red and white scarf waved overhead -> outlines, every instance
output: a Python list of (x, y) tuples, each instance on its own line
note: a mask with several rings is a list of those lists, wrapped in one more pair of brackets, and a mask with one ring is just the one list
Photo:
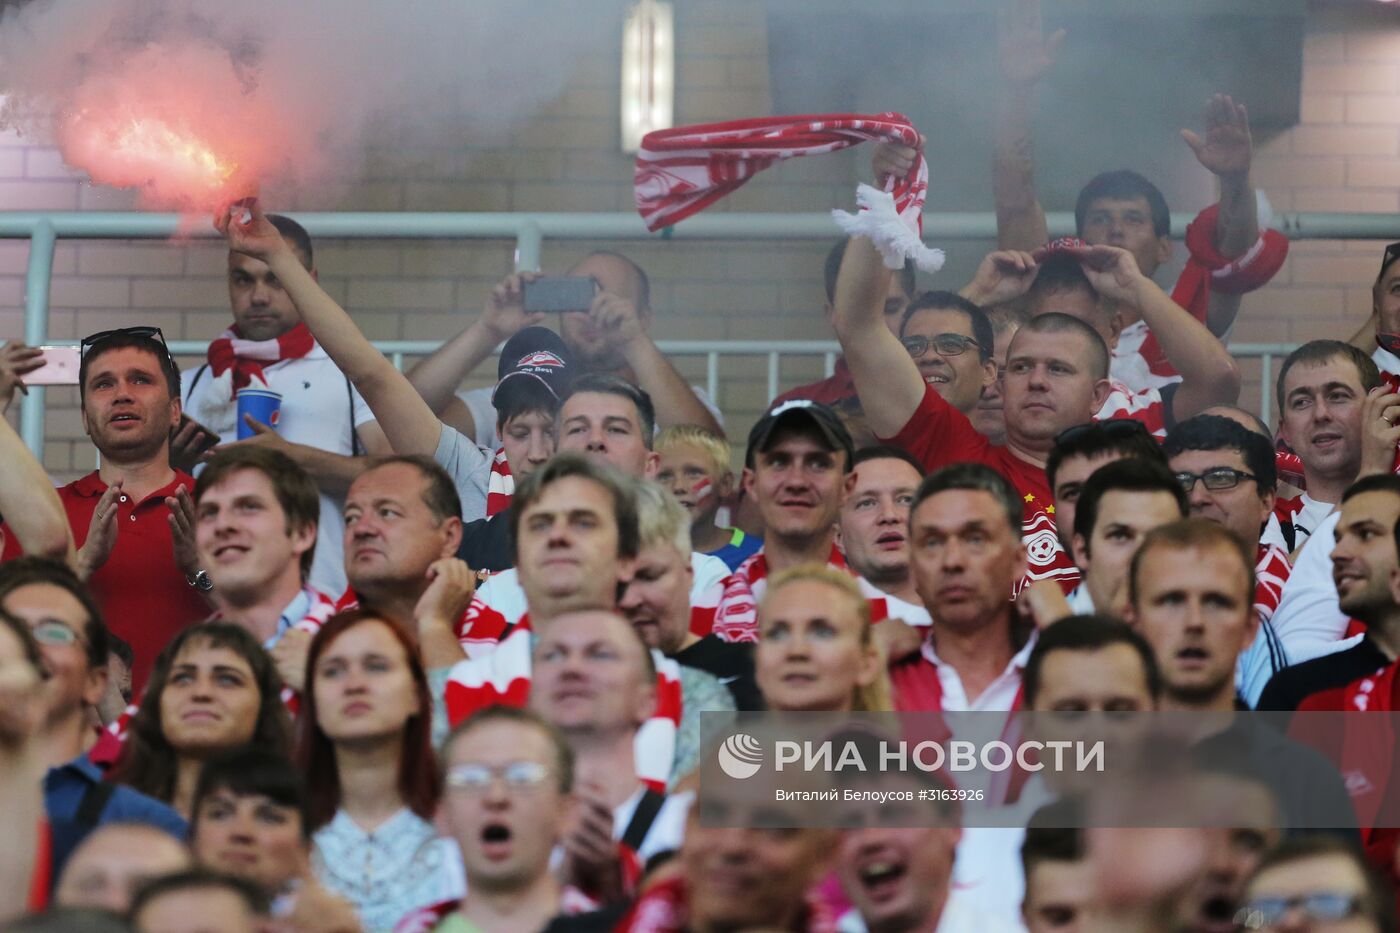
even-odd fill
[[(742, 186), (757, 173), (785, 159), (836, 152), (867, 141), (891, 142), (920, 149), (920, 135), (905, 116), (894, 111), (874, 115), (852, 114), (823, 114), (754, 118), (686, 126), (652, 132), (643, 138), (634, 167), (634, 195), (637, 208), (650, 232), (670, 226), (704, 209)], [(926, 249), (920, 239), (922, 210), (928, 187), (928, 166), (921, 152), (906, 177), (885, 179), (885, 206), (880, 192), (862, 184), (856, 193), (863, 212), (855, 218), (833, 211), (849, 235), (868, 235), (881, 246), (888, 265), (893, 249), (914, 260), (927, 271), (936, 271), (944, 259), (941, 251)], [(869, 222), (886, 213), (897, 217), (908, 232), (902, 234), (880, 220), (868, 229), (859, 225), (861, 218)]]

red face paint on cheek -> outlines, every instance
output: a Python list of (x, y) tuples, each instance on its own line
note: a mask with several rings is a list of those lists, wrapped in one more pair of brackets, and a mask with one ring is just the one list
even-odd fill
[(707, 507), (714, 500), (714, 494), (713, 485), (709, 478), (704, 478), (695, 484), (691, 491), (692, 499), (694, 503), (693, 508), (700, 508)]

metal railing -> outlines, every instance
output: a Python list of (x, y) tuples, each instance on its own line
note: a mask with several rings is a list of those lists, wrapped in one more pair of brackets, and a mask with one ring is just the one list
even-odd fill
[[(838, 234), (827, 213), (711, 213), (699, 215), (656, 234), (648, 233), (637, 215), (629, 213), (293, 213), (313, 236), (338, 239), (514, 239), (516, 270), (538, 269), (544, 238), (666, 241), (672, 239), (832, 239)], [(50, 282), (57, 239), (112, 239), (212, 238), (218, 236), (204, 219), (177, 215), (118, 212), (0, 212), (0, 239), (27, 238), (31, 244), (26, 273), (24, 340), (31, 345), (50, 343), (47, 332)], [(668, 353), (706, 356), (707, 383), (713, 396), (718, 386), (718, 357), (725, 354), (757, 354), (766, 357), (769, 395), (777, 393), (780, 361), (784, 355), (823, 355), (829, 373), (839, 348), (827, 341), (669, 341), (659, 344)], [(1283, 213), (1275, 216), (1275, 226), (1293, 239), (1400, 239), (1400, 214)], [(924, 218), (924, 236), (934, 244), (950, 240), (989, 239), (995, 237), (995, 215), (988, 213), (928, 213)], [(35, 386), (21, 402), (21, 435), (36, 455), (42, 456), (45, 390)], [(1239, 357), (1259, 356), (1264, 369), (1262, 410), (1269, 412), (1272, 359), (1291, 348), (1283, 344), (1236, 345), (1230, 348)], [(385, 352), (401, 357), (435, 347), (435, 343), (392, 341), (378, 344)], [(1062, 211), (1047, 216), (1051, 236), (1073, 233), (1074, 215)], [(1172, 214), (1173, 230), (1183, 231), (1194, 215)]]
[[(835, 340), (658, 340), (657, 347), (670, 357), (688, 357), (703, 356), (705, 360), (705, 388), (709, 397), (718, 403), (720, 387), (720, 362), (723, 357), (748, 356), (761, 357), (765, 363), (766, 398), (770, 400), (781, 392), (781, 365), (784, 358), (821, 356), (823, 361), (823, 375), (831, 376), (841, 347)], [(1267, 423), (1271, 421), (1273, 405), (1274, 368), (1277, 360), (1292, 351), (1296, 344), (1230, 344), (1231, 353), (1237, 358), (1260, 360), (1260, 418)], [(372, 340), (372, 344), (389, 358), (395, 367), (403, 371), (406, 358), (417, 358), (429, 355), (441, 346), (443, 341)], [(175, 357), (205, 357), (208, 344), (203, 341), (174, 340), (167, 343)], [(77, 341), (50, 341), (48, 345), (77, 347)]]

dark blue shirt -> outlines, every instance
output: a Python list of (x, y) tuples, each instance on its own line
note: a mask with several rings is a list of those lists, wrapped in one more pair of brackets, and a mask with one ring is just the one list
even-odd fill
[(111, 793), (104, 807), (89, 820), (79, 820), (79, 812), (85, 797), (104, 782), (102, 771), (83, 754), (67, 764), (49, 769), (44, 780), (45, 806), (52, 832), (52, 880), (56, 883), (68, 858), (81, 841), (94, 829), (104, 824), (125, 822), (146, 824), (165, 831), (183, 843), (189, 834), (186, 821), (170, 806), (124, 785), (110, 785)]

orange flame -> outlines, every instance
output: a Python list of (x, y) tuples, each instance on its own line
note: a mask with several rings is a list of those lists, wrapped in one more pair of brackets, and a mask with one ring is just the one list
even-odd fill
[(117, 130), (113, 144), (118, 153), (138, 160), (167, 165), (172, 173), (203, 181), (211, 188), (221, 187), (231, 179), (238, 169), (238, 164), (226, 162), (208, 145), (193, 137), (178, 132), (159, 120), (145, 119), (134, 119), (127, 125)]
[(217, 142), (181, 123), (174, 123), (157, 116), (135, 114), (128, 108), (113, 108), (112, 112), (90, 107), (71, 115), (66, 123), (62, 147), (66, 161), (87, 171), (95, 183), (141, 190), (144, 201), (153, 206), (207, 210), (256, 190), (237, 160), (221, 150)]

